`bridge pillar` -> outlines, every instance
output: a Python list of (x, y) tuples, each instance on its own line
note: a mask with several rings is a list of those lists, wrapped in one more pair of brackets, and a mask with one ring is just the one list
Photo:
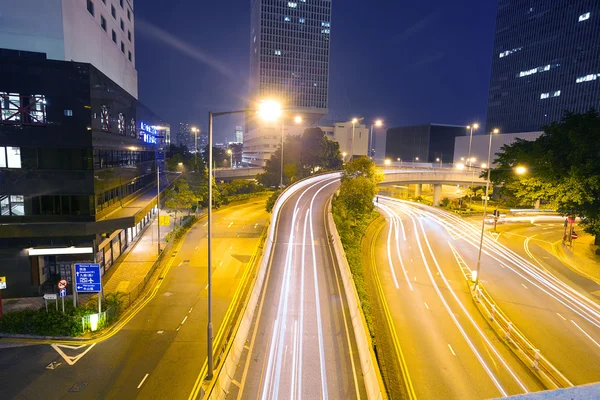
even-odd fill
[(434, 190), (433, 195), (433, 206), (438, 206), (440, 205), (442, 190), (442, 184), (434, 184), (433, 186)]
[(422, 184), (416, 184), (415, 187), (415, 198), (419, 197), (421, 196), (422, 188)]

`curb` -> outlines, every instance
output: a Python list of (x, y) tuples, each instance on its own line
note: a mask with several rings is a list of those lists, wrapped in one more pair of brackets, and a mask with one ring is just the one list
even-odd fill
[(592, 281), (600, 285), (600, 279), (592, 276), (582, 271), (574, 265), (569, 261), (565, 252), (561, 244), (562, 240), (552, 243), (552, 249), (554, 254), (561, 262), (564, 265), (573, 272), (586, 278), (587, 279)]

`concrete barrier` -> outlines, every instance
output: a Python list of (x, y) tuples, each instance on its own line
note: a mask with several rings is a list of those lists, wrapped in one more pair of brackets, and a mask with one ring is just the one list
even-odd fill
[(242, 317), (236, 330), (235, 338), (227, 348), (223, 361), (216, 367), (214, 379), (203, 388), (204, 396), (201, 398), (214, 399), (224, 399), (226, 396), (232, 381), (245, 345), (252, 323), (254, 317), (254, 313), (260, 297), (264, 283), (268, 266), (273, 255), (273, 247), (275, 236), (279, 223), (279, 215), (281, 208), (290, 197), (301, 189), (320, 180), (339, 177), (341, 173), (331, 173), (311, 177), (301, 180), (285, 189), (278, 198), (272, 210), (272, 222), (269, 229), (263, 254), (250, 297), (244, 309)]
[(352, 278), (352, 274), (336, 227), (333, 218), (331, 210), (331, 201), (327, 211), (327, 229), (329, 233), (335, 256), (342, 280), (347, 301), (354, 333), (368, 400), (384, 399), (387, 398), (378, 364), (377, 363), (365, 318), (360, 303), (357, 291)]

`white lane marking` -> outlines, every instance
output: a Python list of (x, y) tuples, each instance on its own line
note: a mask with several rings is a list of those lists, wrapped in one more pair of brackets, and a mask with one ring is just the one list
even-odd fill
[(295, 390), (295, 386), (297, 378), (296, 372), (297, 362), (298, 331), (297, 330), (298, 321), (294, 319), (293, 332), (293, 349), (292, 354), (292, 374), (290, 394), (290, 399), (294, 399)]
[(415, 283), (417, 280), (416, 275), (414, 278)]
[(191, 312), (193, 309), (193, 307), (191, 307), (188, 312), (188, 313), (192, 313)]
[(197, 246), (196, 245), (195, 250), (197, 250), (199, 246)]
[(183, 263), (183, 261), (179, 263), (178, 266), (181, 266)]
[(426, 308), (429, 310), (429, 307), (427, 303), (425, 301), (424, 303)]
[(390, 218), (389, 222), (388, 220), (389, 225), (387, 243), (387, 247), (388, 263), (396, 289), (399, 289), (399, 285), (397, 279), (394, 268), (393, 267), (393, 263), (391, 255), (391, 239), (393, 227), (393, 216), (389, 214)]
[(164, 333), (164, 330), (161, 330), (157, 331), (157, 334), (161, 334)]
[(578, 325), (575, 321), (571, 320), (572, 323), (586, 336), (597, 346), (600, 347), (600, 343), (599, 343), (591, 336)]
[(84, 344), (79, 346), (63, 345), (65, 344), (61, 345), (60, 346), (60, 347), (65, 348), (76, 350), (80, 349), (86, 346), (88, 346)]
[(186, 321), (188, 317), (189, 316), (185, 316), (185, 317), (181, 323), (182, 326)]
[(526, 289), (528, 289), (528, 287), (524, 284), (520, 284)]
[(258, 224), (257, 222), (254, 226), (254, 229), (256, 229), (258, 225)]
[(137, 387), (138, 390), (143, 384), (149, 375), (149, 373), (146, 373), (146, 374)]
[(228, 226), (229, 229), (233, 224), (233, 222), (230, 222), (230, 224)]
[(453, 349), (451, 345), (449, 343), (448, 346), (451, 352), (455, 357), (456, 355), (456, 354)]
[(557, 312), (556, 314), (561, 318), (566, 321), (566, 318), (561, 315), (561, 314)]
[(208, 222), (207, 222), (202, 226), (206, 227), (208, 224)]
[(73, 365), (79, 360), (97, 344), (95, 343), (91, 345), (85, 350), (85, 351), (80, 354), (76, 356), (68, 356), (59, 348), (65, 346), (54, 344), (51, 345), (67, 363), (68, 364), (72, 366)]

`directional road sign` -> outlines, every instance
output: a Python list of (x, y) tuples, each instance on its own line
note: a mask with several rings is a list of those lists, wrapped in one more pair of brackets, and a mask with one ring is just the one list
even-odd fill
[(99, 264), (75, 264), (75, 288), (77, 292), (86, 293), (92, 293), (101, 291), (101, 283), (100, 268)]
[(7, 285), (6, 278), (5, 276), (0, 276), (0, 289), (6, 289)]
[(59, 296), (60, 297), (65, 297), (66, 295), (66, 289), (60, 289)]

